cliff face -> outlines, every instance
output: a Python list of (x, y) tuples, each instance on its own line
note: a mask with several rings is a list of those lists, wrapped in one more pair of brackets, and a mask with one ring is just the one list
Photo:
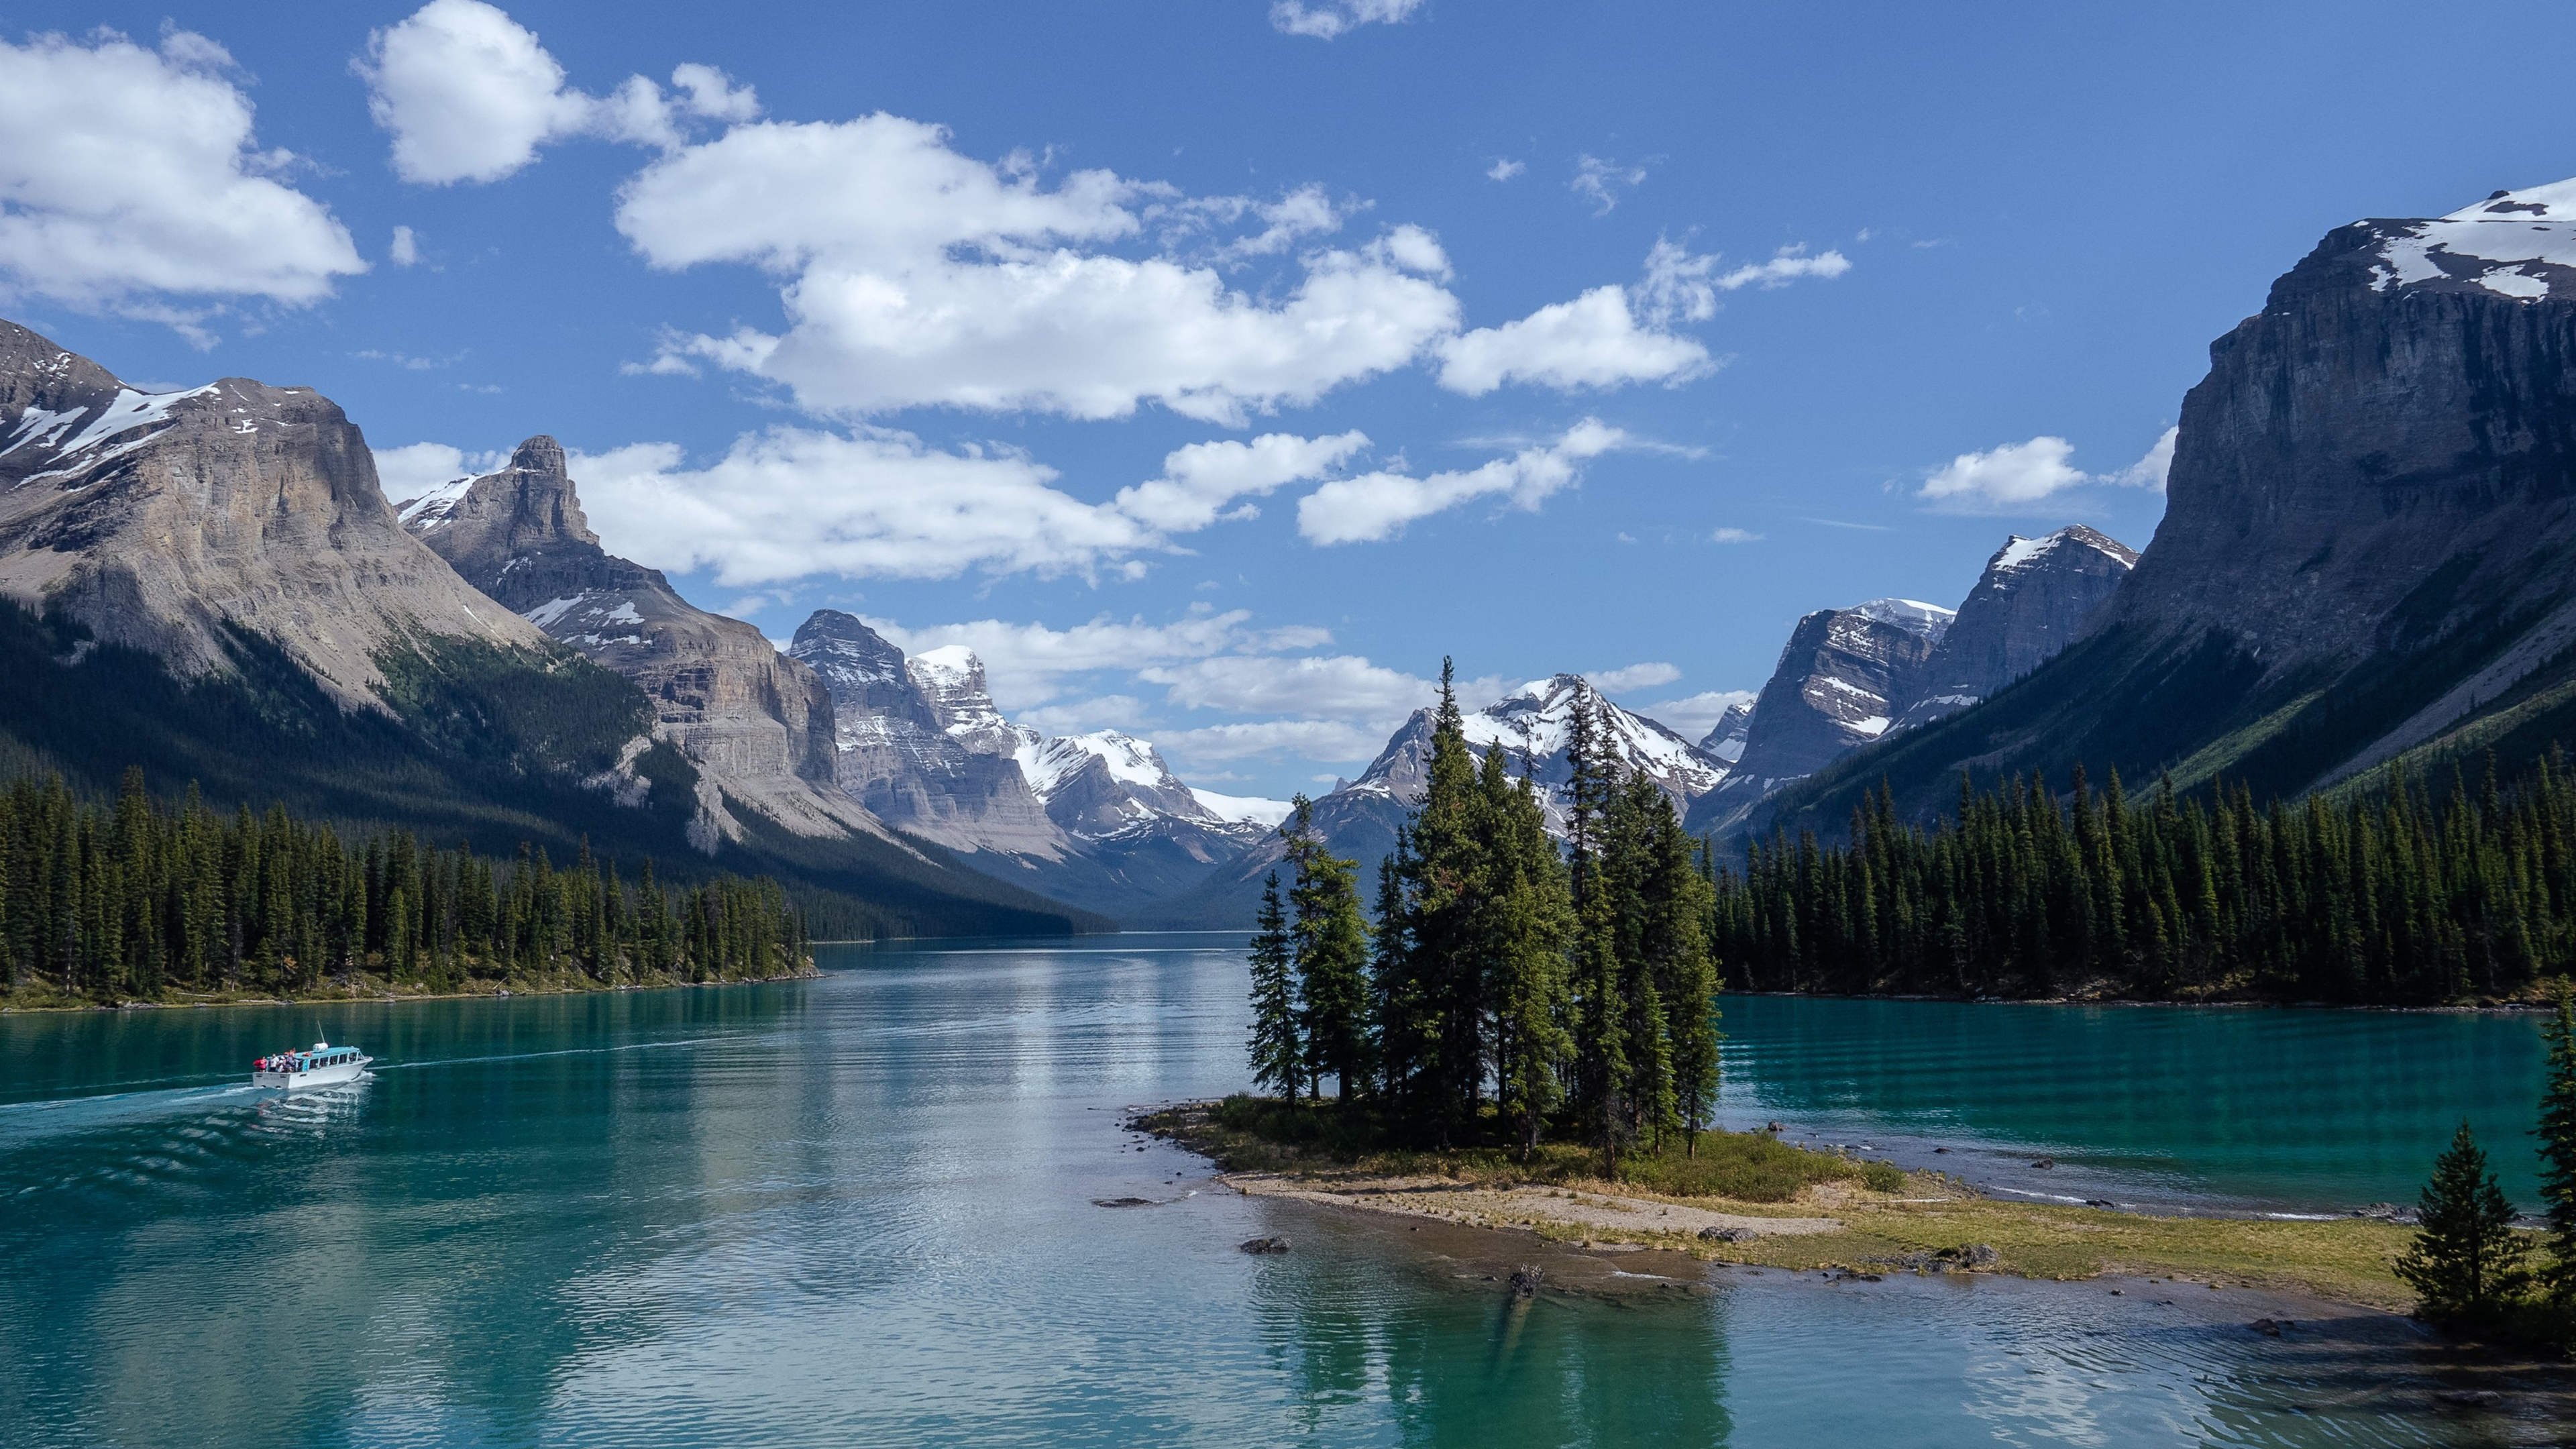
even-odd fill
[(2511, 765), (2576, 727), (2576, 186), (2576, 182), (2498, 195), (2440, 219), (2363, 221), (2339, 228), (2273, 285), (2262, 309), (2212, 345), (2210, 373), (2183, 399), (2164, 521), (2137, 564), (2072, 648), (1982, 704), (1913, 732), (1780, 803), (1783, 812), (1829, 828), (1857, 796), (1859, 775), (1890, 777), (1912, 809), (1936, 809), (1964, 768), (1981, 777), (2037, 769), (2062, 782), (2075, 764), (2196, 784), (2218, 777), (2280, 795), (2329, 785), (2417, 749), (2436, 759), (2493, 748)]
[(1742, 751), (1721, 786), (1695, 802), (1685, 821), (1696, 831), (1724, 830), (1741, 821), (1773, 792), (1886, 735), (1919, 692), (1926, 664), (1952, 623), (1952, 611), (1916, 601), (1884, 598), (1845, 609), (1819, 610), (1802, 618), (1742, 724)]
[(383, 497), (365, 439), (337, 405), (311, 391), (230, 378), (187, 391), (146, 394), (17, 324), (0, 322), (0, 593), (39, 612), (57, 607), (99, 638), (154, 653), (184, 678), (228, 669), (233, 629), (272, 639), (346, 708), (382, 705), (386, 683), (378, 655), (455, 639), (546, 656), (542, 634), (478, 594), (405, 532)]
[(1920, 671), (1912, 699), (1897, 717), (1897, 728), (1912, 728), (1973, 704), (2040, 666), (2085, 632), (2094, 613), (2136, 566), (2137, 552), (2089, 527), (2074, 525), (2032, 540), (2013, 535), (1995, 554)]
[(656, 711), (654, 734), (677, 745), (699, 768), (701, 821), (706, 840), (744, 837), (736, 809), (747, 809), (798, 835), (883, 834), (882, 826), (839, 787), (834, 709), (829, 691), (810, 669), (780, 655), (754, 625), (699, 610), (680, 597), (660, 572), (606, 553), (587, 525), (559, 443), (543, 435), (521, 443), (504, 469), (401, 505), (405, 526), (483, 593), (546, 634), (632, 681), (649, 697)]
[[(956, 679), (941, 702), (914, 677), (903, 652), (847, 612), (821, 609), (800, 625), (788, 652), (820, 677), (832, 696), (837, 727), (838, 777), (842, 787), (887, 824), (961, 851), (1000, 851), (1052, 859), (1062, 856), (1068, 844), (1029, 789), (1010, 748), (977, 750), (949, 732), (947, 717), (970, 692), (989, 711), (977, 666), (974, 680)], [(995, 728), (968, 731), (982, 743), (1016, 744), (991, 710)]]

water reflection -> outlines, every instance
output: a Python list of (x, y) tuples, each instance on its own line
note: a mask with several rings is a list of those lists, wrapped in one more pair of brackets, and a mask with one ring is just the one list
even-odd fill
[[(759, 988), (271, 1011), (0, 1019), (0, 1442), (41, 1446), (2479, 1442), (2482, 1410), (2428, 1409), (2445, 1379), (2391, 1320), (2264, 1340), (2233, 1301), (2168, 1306), (2098, 1287), (1893, 1279), (1843, 1287), (1323, 1211), (1216, 1189), (1193, 1159), (1121, 1131), (1122, 1107), (1240, 1085), (1244, 968), (1205, 938), (997, 946), (970, 955), (882, 949), (821, 980)], [(291, 1038), (357, 1042), (380, 1059), (364, 1087), (341, 1097), (264, 1099), (237, 1088), (239, 1063)], [(1844, 1027), (1803, 1033), (1819, 1052), (1841, 1032), (1843, 1064), (1762, 1087), (1867, 1118), (1870, 1056), (1903, 1062), (1920, 1045), (1894, 1017), (1874, 1049)], [(1981, 1132), (2058, 1112), (2008, 1085), (1950, 1109)], [(1542, 1258), (1551, 1289), (1515, 1304), (1503, 1279)], [(1732, 1002), (1739, 1051), (1771, 1050)], [(1296, 1244), (1267, 1258), (1235, 1246), (1270, 1233)]]

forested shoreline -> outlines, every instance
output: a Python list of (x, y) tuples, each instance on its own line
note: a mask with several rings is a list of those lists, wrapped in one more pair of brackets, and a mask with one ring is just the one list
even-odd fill
[(665, 889), (647, 858), (633, 883), (587, 849), (563, 868), (524, 843), (512, 862), (428, 847), (401, 830), (346, 841), (330, 826), (271, 810), (218, 815), (191, 788), (176, 806), (154, 800), (139, 771), (129, 771), (113, 806), (81, 801), (60, 780), (21, 778), (0, 791), (0, 987), (12, 1000), (106, 1003), (188, 996), (274, 996), (369, 988), (436, 994), (478, 982), (600, 987), (755, 979), (803, 971), (811, 960), (804, 921), (776, 881), (723, 876)]
[(2128, 795), (2115, 775), (2097, 792), (2079, 771), (2063, 799), (2036, 776), (1977, 793), (1962, 782), (1958, 812), (1928, 829), (1899, 821), (1884, 789), (1854, 814), (1848, 843), (1822, 846), (1811, 833), (1750, 844), (1743, 865), (1716, 870), (1711, 939), (1730, 986), (1761, 991), (2036, 998), (2081, 994), (2156, 1000), (2247, 999), (2357, 1005), (2412, 1005), (2523, 999), (2576, 958), (2576, 792), (2556, 752), (2519, 779), (2500, 781), (2491, 762), (2475, 786), (2458, 770), (2442, 786), (2395, 771), (2382, 787), (2336, 800), (2257, 804), (2243, 787), (2183, 797), (2164, 782), (2143, 799)]

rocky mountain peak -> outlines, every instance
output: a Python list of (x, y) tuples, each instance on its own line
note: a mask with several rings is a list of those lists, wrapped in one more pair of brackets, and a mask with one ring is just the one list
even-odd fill
[(419, 538), (438, 536), (437, 549), (451, 559), (520, 558), (563, 545), (596, 549), (600, 541), (587, 524), (561, 445), (551, 436), (537, 435), (520, 443), (502, 470), (477, 478), (454, 480), (426, 494), (396, 504), (404, 526)]
[[(1578, 700), (1590, 699), (1606, 729), (1605, 745), (1625, 770), (1652, 777), (1681, 810), (1725, 780), (1728, 767), (1659, 723), (1606, 701), (1579, 675), (1559, 674), (1529, 683), (1481, 709), (1462, 715), (1462, 729), (1470, 748), (1480, 761), (1493, 748), (1505, 751), (1512, 775), (1533, 777), (1547, 790), (1550, 826), (1561, 824), (1563, 802), (1557, 797), (1572, 776), (1566, 755), (1572, 716)], [(1428, 708), (1416, 711), (1348, 791), (1382, 794), (1407, 807), (1418, 802), (1426, 782), (1434, 715)]]
[(1699, 744), (1700, 749), (1731, 767), (1742, 758), (1753, 709), (1752, 700), (1743, 700), (1729, 706)]
[(2125, 545), (2085, 525), (2072, 525), (2034, 539), (2012, 534), (1995, 554), (1924, 665), (1920, 679), (1895, 721), (1898, 728), (1911, 728), (1972, 705), (2038, 667), (2085, 633), (2095, 613), (2134, 569), (2139, 555)]
[(837, 704), (878, 711), (892, 708), (921, 711), (927, 720), (927, 706), (908, 670), (904, 652), (853, 615), (837, 610), (816, 610), (799, 626), (786, 653), (814, 670), (832, 690)]
[(311, 390), (233, 378), (177, 391), (144, 392), (24, 327), (0, 321), (0, 593), (40, 610), (58, 607), (100, 639), (155, 653), (183, 677), (229, 670), (238, 631), (274, 640), (345, 705), (381, 705), (378, 654), (443, 635), (516, 649), (542, 648), (540, 635), (485, 600), (403, 531), (384, 498), (364, 439), (339, 407)]

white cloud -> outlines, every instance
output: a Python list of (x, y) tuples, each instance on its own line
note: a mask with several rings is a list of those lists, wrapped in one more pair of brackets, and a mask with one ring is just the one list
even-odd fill
[(479, 476), (496, 470), (506, 459), (506, 454), (496, 452), (468, 453), (454, 446), (433, 442), (422, 442), (400, 447), (370, 450), (385, 498), (397, 504), (422, 496), (439, 485), (463, 477)]
[(1105, 670), (1128, 672), (1230, 652), (1314, 648), (1330, 641), (1329, 631), (1304, 625), (1254, 630), (1248, 610), (1219, 613), (1198, 611), (1170, 623), (1155, 624), (1138, 617), (1121, 620), (1105, 615), (1069, 628), (989, 619), (911, 628), (869, 617), (868, 624), (910, 654), (945, 645), (966, 645), (986, 663), (990, 686), (1004, 709), (1045, 703), (1056, 698), (1069, 678)]
[(1587, 154), (1579, 156), (1576, 172), (1569, 185), (1570, 189), (1593, 204), (1596, 215), (1605, 216), (1614, 209), (1623, 193), (1643, 182), (1648, 174), (1643, 166), (1627, 166)]
[(1625, 432), (1588, 417), (1552, 443), (1528, 447), (1509, 457), (1491, 461), (1475, 469), (1417, 477), (1385, 470), (1329, 481), (1299, 501), (1299, 532), (1311, 542), (1325, 545), (1386, 539), (1400, 532), (1408, 522), (1480, 497), (1500, 496), (1514, 506), (1534, 511), (1545, 498), (1576, 481), (1581, 462), (1630, 444)]
[(757, 97), (709, 66), (685, 63), (673, 72), (674, 97), (641, 76), (630, 77), (602, 98), (571, 88), (564, 70), (533, 33), (484, 0), (432, 0), (409, 17), (369, 36), (368, 60), (357, 68), (368, 85), (371, 116), (393, 136), (392, 164), (403, 180), (427, 184), (496, 181), (530, 165), (543, 144), (585, 134), (670, 149), (681, 144), (687, 118), (743, 122), (758, 114)]
[(1247, 442), (1223, 440), (1189, 445), (1166, 455), (1161, 477), (1123, 489), (1113, 502), (1120, 511), (1150, 527), (1172, 533), (1203, 529), (1218, 520), (1221, 510), (1238, 498), (1264, 495), (1287, 483), (1322, 476), (1369, 443), (1364, 433), (1353, 431), (1333, 436), (1308, 438), (1282, 433), (1265, 434)]
[(1436, 698), (1436, 683), (1353, 656), (1268, 657), (1229, 655), (1139, 671), (1140, 681), (1165, 686), (1171, 702), (1182, 706), (1242, 713), (1354, 718), (1391, 725)]
[(1156, 733), (1156, 744), (1171, 756), (1184, 761), (1229, 761), (1260, 757), (1286, 757), (1309, 761), (1354, 763), (1372, 760), (1384, 746), (1388, 732), (1337, 720), (1274, 720), (1234, 722)]
[(2043, 435), (2023, 442), (1960, 455), (1928, 477), (1917, 495), (1939, 506), (1964, 511), (2010, 508), (2035, 503), (2065, 490), (2089, 484), (2151, 488), (2162, 491), (2179, 429), (2168, 428), (2139, 461), (2110, 474), (2090, 474), (2071, 465), (2072, 445), (2062, 437)]
[(1111, 507), (1089, 504), (1053, 487), (1056, 471), (1018, 453), (992, 449), (936, 450), (909, 433), (871, 428), (847, 435), (784, 427), (738, 437), (724, 456), (701, 468), (688, 468), (676, 443), (640, 443), (573, 459), (573, 470), (594, 525), (614, 550), (663, 568), (709, 568), (724, 586), (751, 586), (813, 575), (945, 578), (968, 572), (1086, 573), (1156, 541), (1152, 531)]
[(1738, 704), (1751, 704), (1756, 694), (1748, 690), (1723, 690), (1705, 692), (1644, 706), (1640, 712), (1676, 731), (1695, 743), (1706, 736), (1728, 709)]
[(1663, 662), (1645, 662), (1618, 668), (1593, 672), (1584, 676), (1597, 688), (1606, 692), (1619, 692), (1671, 683), (1681, 677), (1681, 672), (1676, 666)]
[(1712, 363), (1706, 347), (1697, 340), (1641, 326), (1624, 287), (1612, 284), (1591, 289), (1572, 301), (1550, 304), (1519, 320), (1449, 338), (1439, 346), (1441, 387), (1470, 396), (1481, 396), (1514, 381), (1563, 389), (1604, 388), (1637, 381), (1683, 382), (1705, 374)]
[[(652, 265), (668, 269), (725, 261), (755, 264), (779, 277), (788, 331), (676, 338), (664, 350), (664, 371), (695, 358), (785, 383), (808, 411), (851, 416), (925, 405), (1036, 410), (1089, 419), (1125, 417), (1144, 401), (1225, 424), (1402, 366), (1458, 326), (1458, 303), (1440, 284), (1449, 262), (1433, 237), (1416, 227), (1396, 227), (1371, 245), (1305, 254), (1298, 283), (1273, 301), (1228, 288), (1216, 267), (1102, 250), (1143, 233), (1147, 211), (1203, 224), (1229, 208), (1183, 205), (1168, 188), (1085, 170), (1046, 188), (1024, 164), (993, 165), (954, 152), (943, 128), (881, 113), (846, 122), (738, 124), (719, 139), (682, 148), (649, 166), (622, 189), (616, 224)], [(1244, 245), (1270, 248), (1323, 223), (1313, 199), (1238, 212), (1264, 228)]]
[(420, 260), (417, 239), (412, 228), (406, 225), (399, 225), (393, 228), (388, 257), (394, 267), (407, 268), (416, 264)]
[(1526, 169), (1525, 163), (1512, 158), (1497, 158), (1484, 174), (1491, 180), (1497, 182), (1507, 182), (1524, 173)]
[(2034, 502), (2051, 494), (2088, 481), (2088, 476), (2068, 463), (2073, 448), (2065, 438), (2043, 435), (2022, 443), (2002, 445), (1988, 451), (1963, 453), (1928, 478), (1918, 495), (1932, 501), (1968, 505), (2006, 506)]
[(2166, 429), (2141, 459), (2103, 480), (2115, 485), (2148, 488), (2160, 493), (2164, 491), (2178, 436), (2178, 425)]
[(1780, 248), (1768, 261), (1739, 266), (1714, 279), (1716, 288), (1730, 291), (1753, 285), (1768, 289), (1780, 287), (1805, 278), (1835, 278), (1849, 271), (1852, 264), (1836, 249), (1812, 256), (1806, 255), (1804, 244)]
[(328, 296), (337, 277), (366, 271), (347, 230), (318, 202), (277, 179), (298, 162), (290, 152), (256, 150), (251, 102), (232, 76), (232, 59), (219, 44), (190, 32), (172, 29), (155, 52), (105, 30), (78, 44), (59, 35), (37, 35), (22, 46), (0, 42), (0, 294), (44, 297), (72, 307), (171, 323), (202, 345), (209, 307), (173, 304), (168, 298), (261, 298), (294, 306)]
[(1711, 541), (1723, 544), (1733, 544), (1760, 541), (1764, 536), (1739, 527), (1723, 526), (1714, 530), (1711, 535)]
[(1311, 4), (1298, 0), (1275, 0), (1268, 13), (1273, 27), (1283, 33), (1331, 40), (1361, 25), (1376, 23), (1400, 23), (1419, 10), (1424, 0), (1317, 0)]

